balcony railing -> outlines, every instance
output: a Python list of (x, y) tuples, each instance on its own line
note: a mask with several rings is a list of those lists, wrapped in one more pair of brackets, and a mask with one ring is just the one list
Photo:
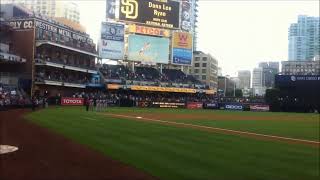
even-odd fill
[(35, 58), (35, 61), (36, 65), (46, 65), (54, 67), (67, 69), (72, 70), (84, 72), (92, 73), (96, 74), (98, 72), (94, 67), (90, 67), (81, 65), (71, 64), (65, 63), (59, 60), (54, 60), (52, 59), (48, 60), (44, 60), (40, 58)]
[(88, 82), (80, 80), (75, 80), (77, 81), (71, 80), (61, 80), (52, 78), (44, 77), (40, 77), (38, 74), (35, 79), (35, 83), (38, 84), (42, 84), (58, 86), (74, 87), (79, 88), (86, 88), (86, 85)]

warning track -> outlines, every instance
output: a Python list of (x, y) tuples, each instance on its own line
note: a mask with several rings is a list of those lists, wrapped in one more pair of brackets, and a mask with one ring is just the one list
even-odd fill
[(258, 139), (272, 141), (277, 141), (296, 144), (302, 144), (314, 147), (316, 147), (320, 148), (320, 142), (316, 141), (307, 140), (301, 139), (291, 138), (279, 136), (262, 134), (249, 132), (245, 131), (240, 131), (221, 128), (212, 127), (200, 125), (196, 125), (187, 123), (182, 123), (178, 122), (168, 121), (157, 119), (142, 117), (131, 116), (119, 114), (105, 113), (104, 114), (104, 115), (129, 119), (135, 120), (137, 121), (154, 122), (166, 125), (173, 125), (171, 126), (190, 128), (204, 131), (221, 133), (226, 134), (236, 135), (248, 137)]

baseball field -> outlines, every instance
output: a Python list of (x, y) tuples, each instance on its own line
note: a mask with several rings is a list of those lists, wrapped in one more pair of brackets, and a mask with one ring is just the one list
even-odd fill
[[(26, 121), (47, 130), (51, 133), (56, 134), (84, 147), (96, 152), (100, 155), (121, 163), (147, 175), (152, 179), (175, 180), (205, 180), (214, 179), (261, 180), (265, 179), (290, 180), (311, 180), (319, 178), (320, 124), (319, 114), (274, 113), (268, 112), (246, 112), (203, 110), (169, 109), (117, 108), (110, 108), (103, 112), (86, 112), (83, 107), (55, 107), (30, 113), (25, 116)], [(107, 168), (104, 173), (109, 173)]]

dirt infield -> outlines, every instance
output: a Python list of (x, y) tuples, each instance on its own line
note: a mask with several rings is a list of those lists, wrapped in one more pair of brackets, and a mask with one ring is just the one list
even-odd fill
[(3, 180), (64, 180), (108, 180), (106, 179), (125, 180), (150, 180), (156, 178), (139, 171), (134, 168), (106, 157), (97, 152), (86, 147), (75, 143), (63, 137), (38, 126), (27, 121), (22, 118), (23, 115), (29, 112), (29, 110), (21, 110), (0, 111), (0, 144), (4, 144), (16, 146), (20, 149), (12, 153), (0, 155), (0, 179)]
[[(147, 117), (144, 113), (142, 118), (140, 113), (140, 115), (135, 114), (134, 117), (131, 113), (131, 115), (104, 113), (104, 115), (116, 117), (125, 118), (134, 120), (139, 121), (154, 122), (162, 124), (174, 126), (179, 127), (183, 127), (201, 130), (204, 131), (220, 133), (234, 135), (249, 137), (251, 138), (263, 140), (274, 141), (290, 143), (295, 144), (301, 144), (310, 146), (320, 148), (320, 142), (316, 141), (311, 141), (307, 140), (290, 138), (278, 136), (269, 135), (254, 133), (249, 132), (232, 130), (228, 129), (210, 127), (206, 126), (196, 125), (186, 123), (182, 123), (170, 121), (166, 121), (165, 118), (172, 118), (172, 115), (168, 117), (168, 114), (164, 114), (163, 118), (162, 116), (161, 118), (161, 114), (156, 114), (151, 118)], [(157, 119), (154, 117), (159, 117), (162, 119)], [(173, 117), (176, 118), (176, 116)]]

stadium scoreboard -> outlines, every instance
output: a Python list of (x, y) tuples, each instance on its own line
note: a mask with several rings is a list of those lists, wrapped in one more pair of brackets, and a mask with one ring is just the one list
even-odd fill
[(138, 23), (143, 24), (150, 26), (166, 28), (171, 29), (180, 29), (180, 3), (176, 1), (168, 0), (120, 0), (119, 15), (119, 20), (121, 21)]

